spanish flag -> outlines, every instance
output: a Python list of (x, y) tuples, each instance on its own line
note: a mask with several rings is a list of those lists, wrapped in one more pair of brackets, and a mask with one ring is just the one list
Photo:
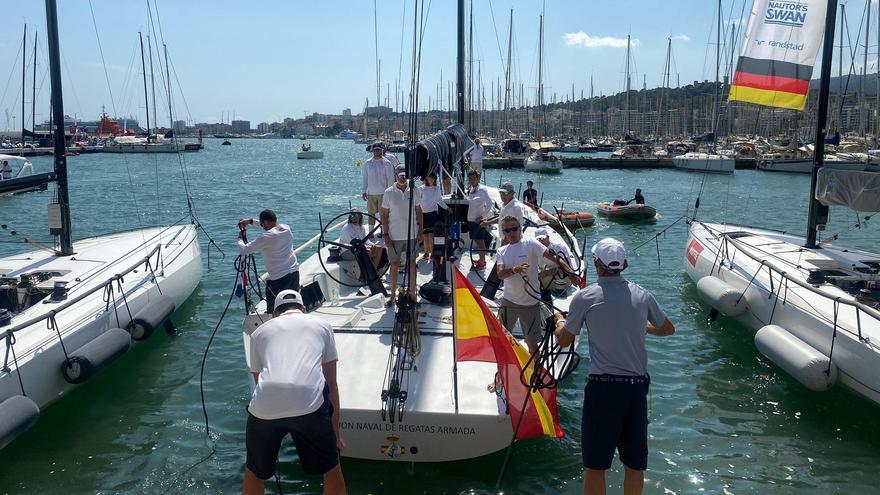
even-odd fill
[[(522, 383), (520, 376), (530, 356), (528, 350), (503, 328), (495, 315), (488, 308), (475, 288), (458, 269), (454, 267), (454, 287), (456, 359), (462, 361), (496, 362), (503, 386), (513, 429), (520, 425), (515, 438), (521, 440), (545, 435), (561, 439), (564, 435), (558, 420), (556, 389), (544, 389), (532, 391)], [(524, 374), (525, 381), (529, 382), (534, 370), (531, 365)]]

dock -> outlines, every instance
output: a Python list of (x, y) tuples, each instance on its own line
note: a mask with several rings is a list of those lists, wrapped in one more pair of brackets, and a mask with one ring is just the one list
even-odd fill
[[(580, 168), (589, 169), (656, 169), (675, 168), (671, 157), (634, 157), (628, 158), (592, 157), (586, 156), (572, 157), (566, 156), (562, 158), (566, 169)], [(518, 160), (502, 158), (483, 158), (483, 169), (523, 169), (522, 160)], [(756, 169), (756, 160), (753, 158), (736, 158), (735, 169)]]

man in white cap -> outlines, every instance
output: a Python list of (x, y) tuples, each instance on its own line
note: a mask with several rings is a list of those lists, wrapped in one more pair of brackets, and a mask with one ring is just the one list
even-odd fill
[[(499, 249), (496, 257), (497, 275), (504, 282), (502, 298), (499, 311), (499, 321), (512, 334), (518, 320), (530, 353), (534, 353), (538, 348), (544, 333), (545, 319), (550, 316), (541, 301), (538, 267), (542, 259), (555, 260), (544, 245), (533, 239), (522, 240), (522, 229), (517, 218), (509, 216), (502, 219), (500, 224), (507, 243)], [(572, 274), (573, 283), (578, 278), (564, 260), (558, 260), (563, 269)]]
[(371, 216), (368, 220), (370, 230), (372, 230), (375, 224), (375, 220), (372, 216), (377, 216), (381, 210), (382, 198), (385, 190), (394, 184), (395, 178), (394, 167), (389, 160), (384, 157), (384, 146), (380, 143), (374, 143), (371, 148), (373, 157), (362, 165), (362, 197), (367, 203), (367, 211)]
[(546, 247), (549, 253), (553, 256), (553, 260), (547, 259), (542, 259), (539, 274), (542, 288), (549, 291), (553, 294), (557, 294), (565, 290), (571, 286), (571, 281), (569, 276), (559, 266), (556, 259), (562, 259), (571, 265), (571, 254), (567, 245), (563, 242), (551, 242), (550, 234), (548, 228), (544, 227), (540, 227), (535, 230), (535, 237), (540, 243)]
[(250, 368), (255, 380), (255, 387), (249, 404), (246, 431), (246, 465), (242, 494), (264, 494), (264, 480), (273, 476), (282, 440), (287, 434), (292, 437), (300, 461), (306, 474), (323, 475), (324, 494), (343, 494), (347, 491), (339, 460), (339, 453), (346, 447), (339, 430), (339, 395), (336, 378), (338, 358), (332, 326), (317, 316), (305, 314), (303, 300), (298, 291), (284, 290), (277, 295), (272, 319), (259, 326), (250, 336)]
[(384, 228), (385, 243), (390, 264), (390, 298), (387, 305), (392, 305), (396, 299), (398, 271), (401, 263), (406, 263), (409, 282), (410, 296), (414, 302), (417, 298), (416, 267), (416, 260), (417, 246), (421, 239), (424, 225), (423, 218), (423, 213), (420, 205), (421, 193), (418, 188), (410, 188), (404, 165), (399, 165), (396, 170), (396, 182), (384, 192), (382, 203), (382, 221)]
[(581, 444), (584, 469), (584, 494), (605, 494), (605, 471), (610, 468), (616, 449), (625, 468), (624, 494), (641, 494), (644, 486), (644, 472), (647, 467), (647, 395), (650, 379), (647, 372), (646, 333), (660, 337), (674, 334), (675, 328), (650, 293), (638, 285), (628, 281), (619, 274), (628, 267), (623, 243), (612, 238), (605, 238), (592, 247), (592, 252), (598, 280), (573, 296), (567, 318), (557, 312), (555, 337), (562, 348), (571, 345), (583, 326), (587, 327), (589, 340), (590, 368), (583, 407)]

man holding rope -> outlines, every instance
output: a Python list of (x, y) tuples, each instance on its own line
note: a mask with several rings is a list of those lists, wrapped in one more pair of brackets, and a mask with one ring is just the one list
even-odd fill
[(557, 312), (555, 334), (558, 344), (563, 348), (570, 346), (582, 327), (586, 325), (589, 338), (590, 368), (583, 406), (581, 438), (584, 470), (584, 495), (605, 494), (605, 471), (610, 468), (616, 449), (625, 468), (624, 491), (626, 495), (641, 494), (644, 486), (644, 472), (647, 467), (647, 395), (650, 379), (647, 373), (646, 333), (660, 337), (673, 335), (675, 328), (650, 293), (638, 285), (624, 279), (620, 274), (627, 266), (624, 244), (612, 238), (605, 238), (592, 247), (592, 252), (598, 280), (573, 296), (567, 318)]
[(530, 353), (535, 353), (543, 337), (543, 323), (550, 314), (540, 299), (541, 290), (538, 271), (539, 265), (542, 259), (558, 262), (559, 267), (567, 273), (575, 285), (581, 280), (565, 260), (556, 258), (543, 244), (533, 239), (523, 240), (521, 225), (517, 217), (507, 216), (502, 219), (500, 224), (507, 244), (498, 250), (497, 261), (497, 273), (499, 278), (504, 281), (503, 294), (499, 312), (499, 321), (511, 334), (518, 320)]

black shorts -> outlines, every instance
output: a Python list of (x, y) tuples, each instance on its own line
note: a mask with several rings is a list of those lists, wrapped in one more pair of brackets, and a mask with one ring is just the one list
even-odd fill
[(488, 242), (491, 237), (491, 235), (486, 229), (482, 227), (476, 222), (468, 221), (468, 233), (472, 241), (477, 241), (481, 240), (487, 242)]
[(337, 439), (331, 420), (333, 407), (329, 400), (329, 388), (325, 386), (323, 404), (315, 411), (307, 415), (269, 420), (260, 419), (249, 413), (246, 429), (247, 468), (259, 478), (264, 480), (273, 476), (282, 441), (285, 436), (290, 434), (296, 448), (298, 456), (305, 472), (314, 475), (326, 473), (339, 464), (339, 454), (336, 443)]
[(611, 466), (615, 448), (618, 452), (622, 463), (629, 468), (642, 471), (647, 468), (647, 395), (648, 383), (622, 383), (595, 381), (588, 381), (586, 386), (583, 408), (581, 437), (583, 464), (585, 468), (597, 470), (608, 470)]
[(427, 212), (423, 214), (423, 233), (428, 234), (432, 234), (434, 231), (434, 227), (436, 223), (438, 223), (440, 217), (438, 210), (433, 212)]
[(274, 308), (274, 302), (277, 294), (284, 290), (290, 289), (299, 291), (300, 287), (299, 280), (299, 271), (297, 270), (275, 280), (268, 280), (266, 283), (266, 291), (267, 313), (272, 313)]

